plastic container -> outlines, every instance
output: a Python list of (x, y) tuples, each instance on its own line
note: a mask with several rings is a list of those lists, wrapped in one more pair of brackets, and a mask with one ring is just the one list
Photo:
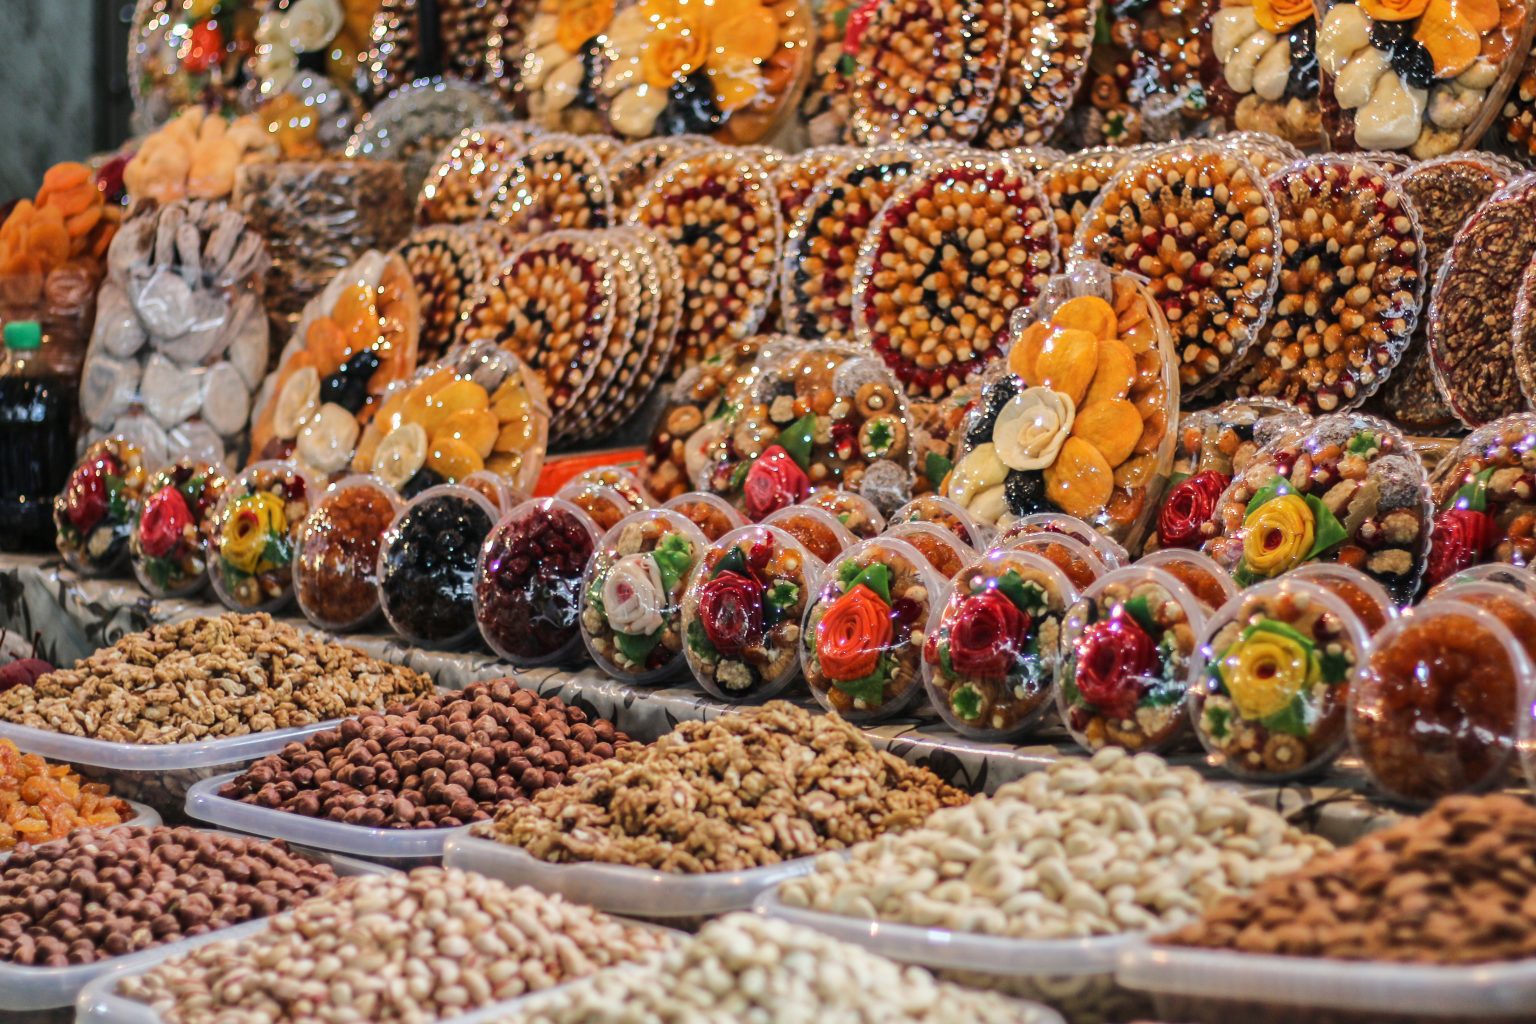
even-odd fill
[(886, 720), (913, 708), (923, 697), (921, 664), (932, 612), (946, 600), (948, 585), (915, 547), (903, 541), (881, 537), (855, 545), (828, 565), (807, 608), (802, 626), (801, 667), (819, 704), (858, 725)]
[(1423, 806), (1452, 793), (1482, 791), (1502, 783), (1515, 762), (1524, 720), (1530, 716), (1532, 664), (1523, 647), (1497, 617), (1483, 609), (1454, 600), (1454, 593), (1433, 600), (1391, 622), (1375, 637), (1363, 671), (1350, 694), (1348, 723), (1351, 749), (1376, 788), (1392, 799)]
[(0, 365), (0, 420), (8, 440), (0, 463), (0, 549), (42, 551), (52, 547), (55, 531), (49, 512), (53, 498), (63, 490), (74, 459), (72, 423), (77, 403), (80, 352), (67, 336), (45, 336), (38, 321), (12, 320), (4, 324), (5, 359)]
[(725, 535), (708, 549), (690, 578), (682, 602), (680, 621), (686, 659), (695, 679), (711, 695), (734, 704), (771, 700), (795, 682), (800, 674), (799, 644), (801, 620), (825, 565), (786, 531), (764, 524), (742, 527)]
[(978, 551), (985, 550), (993, 542), (996, 532), (990, 525), (979, 523), (957, 503), (950, 499), (936, 494), (926, 494), (917, 497), (892, 513), (887, 520), (887, 527), (903, 523), (929, 523), (942, 527), (963, 543)]
[(517, 667), (530, 667), (570, 660), (581, 648), (579, 619), (582, 603), (582, 581), (585, 569), (601, 534), (582, 510), (559, 498), (534, 499), (517, 505), (496, 524), (481, 546), (474, 592), (475, 617), (482, 637), (492, 650)]
[[(161, 815), (154, 809), (145, 804), (130, 800), (126, 801), (133, 813), (130, 818), (115, 825), (87, 826), (81, 827), (93, 827), (103, 831), (133, 826), (152, 827), (162, 823)], [(14, 848), (8, 851), (0, 851), (0, 870), (14, 852)]]
[(998, 543), (1007, 543), (1018, 537), (1032, 533), (1056, 533), (1074, 538), (1089, 546), (1097, 555), (1100, 563), (1107, 570), (1127, 565), (1132, 561), (1124, 546), (1075, 517), (1053, 512), (1029, 514), (1021, 517), (1009, 524), (998, 534)]
[(295, 543), (294, 589), (297, 602), (306, 619), (317, 627), (336, 632), (351, 632), (369, 623), (379, 613), (378, 580), (379, 553), (385, 533), (403, 507), (394, 490), (376, 476), (356, 474), (334, 483), (318, 500), (299, 528)]
[(262, 461), (249, 466), (230, 482), (213, 515), (215, 545), (208, 569), (215, 593), (226, 607), (239, 612), (281, 611), (293, 596), (294, 539), (318, 492), (317, 482), (296, 463), (289, 461)]
[[(1398, 609), (1384, 589), (1367, 575), (1348, 566), (1332, 563), (1312, 563), (1290, 571), (1285, 578), (1317, 583), (1347, 604), (1368, 633), (1373, 636), (1398, 614)], [(1532, 587), (1536, 589), (1536, 578), (1531, 578)]]
[(659, 504), (635, 474), (628, 470), (613, 466), (604, 466), (584, 471), (576, 479), (582, 482), (610, 487), (626, 501), (631, 512), (653, 507)]
[(834, 561), (843, 551), (857, 543), (858, 539), (830, 512), (819, 506), (800, 504), (781, 509), (765, 519), (763, 525), (776, 527), (791, 535), (824, 563)]
[(444, 851), (444, 866), (478, 872), (512, 885), (527, 884), (539, 890), (593, 906), (607, 913), (645, 919), (705, 918), (751, 908), (757, 896), (789, 878), (808, 873), (815, 864), (812, 856), (737, 872), (719, 872), (688, 875), (603, 863), (552, 863), (535, 858), (522, 849), (460, 831), (449, 838)]
[(1380, 963), (1149, 946), (1126, 949), (1119, 957), (1116, 976), (1124, 986), (1151, 996), (1159, 1018), (1202, 1024), (1224, 1024), (1236, 1018), (1255, 1024), (1428, 1024), (1505, 1024), (1530, 1019), (1530, 1007), (1536, 1000), (1536, 965), (1531, 961), (1458, 967), (1402, 963)]
[(198, 593), (208, 582), (208, 556), (212, 543), (212, 514), (228, 483), (225, 467), (197, 460), (180, 460), (156, 472), (148, 483), (128, 542), (133, 573), (147, 593), (156, 598), (185, 597)]
[(92, 443), (69, 476), (63, 490), (53, 501), (53, 522), (57, 532), (55, 542), (59, 553), (69, 567), (84, 575), (102, 575), (116, 570), (128, 557), (128, 540), (149, 475), (143, 448), (132, 440), (119, 436)]
[(1190, 669), (1190, 712), (1196, 735), (1218, 766), (1243, 779), (1270, 782), (1301, 777), (1325, 768), (1345, 746), (1346, 696), (1365, 658), (1370, 635), (1344, 601), (1316, 583), (1288, 578), (1258, 584), (1233, 597), (1206, 621)]
[(746, 524), (745, 518), (727, 501), (717, 495), (692, 490), (665, 502), (661, 507), (680, 512), (696, 525), (712, 544), (726, 534)]
[(410, 643), (441, 649), (454, 649), (476, 635), (474, 592), (480, 548), (498, 518), (498, 511), (477, 491), (458, 485), (441, 485), (425, 490), (401, 509), (384, 535), (380, 547), (377, 573), (380, 605), (392, 629)]
[(469, 474), (457, 482), (477, 492), (495, 507), (499, 513), (503, 514), (519, 503), (520, 499), (507, 480), (495, 472), (487, 470), (479, 470)]
[(922, 672), (929, 699), (944, 720), (961, 736), (1003, 742), (1024, 735), (1052, 709), (1053, 688), (1060, 652), (1061, 623), (1065, 613), (1077, 598), (1077, 592), (1059, 568), (1038, 554), (999, 548), (973, 560), (951, 579), (948, 600), (934, 608), (929, 620)]
[(1525, 651), (1533, 666), (1536, 666), (1536, 596), (1517, 590), (1506, 585), (1490, 581), (1467, 581), (1457, 586), (1447, 598), (1488, 611), (1500, 621)]
[(858, 540), (872, 539), (884, 531), (887, 521), (872, 501), (858, 494), (846, 490), (830, 488), (820, 488), (813, 491), (801, 504), (817, 507), (828, 512)]
[(1198, 599), (1178, 580), (1162, 570), (1134, 565), (1113, 571), (1096, 580), (1069, 610), (1062, 629), (1062, 658), (1057, 675), (1056, 697), (1059, 714), (1075, 741), (1090, 752), (1112, 744), (1135, 752), (1168, 750), (1184, 735), (1189, 724), (1187, 709), (1190, 670), (1207, 614)]
[(1228, 572), (1212, 559), (1198, 552), (1179, 549), (1163, 549), (1143, 556), (1136, 564), (1165, 571), (1184, 584), (1206, 608), (1208, 612), (1214, 612), (1240, 591)]
[(944, 579), (949, 579), (961, 570), (966, 563), (974, 559), (978, 553), (976, 549), (964, 543), (946, 529), (933, 523), (919, 522), (905, 522), (889, 526), (882, 537), (903, 541), (918, 549), (935, 571)]
[(611, 529), (627, 516), (636, 511), (624, 497), (612, 487), (578, 480), (573, 480), (560, 488), (556, 493), (556, 498), (574, 505), (587, 515), (604, 532)]
[(646, 684), (673, 678), (685, 665), (681, 611), (685, 586), (708, 545), (702, 532), (682, 514), (671, 510), (643, 510), (626, 515), (601, 537), (582, 577), (580, 623), (583, 642), (599, 668), (619, 681)]
[(1486, 581), (1510, 586), (1525, 593), (1536, 593), (1536, 572), (1526, 568), (1499, 563), (1487, 563), (1462, 570), (1430, 590), (1427, 597), (1437, 597), (1452, 591), (1463, 582)]
[(1439, 462), (1429, 481), (1436, 515), (1425, 584), (1432, 588), (1457, 572), (1484, 561), (1524, 566), (1536, 560), (1536, 540), (1530, 533), (1536, 522), (1536, 498), (1529, 466), (1536, 457), (1536, 413), (1515, 413), (1475, 430)]
[(1084, 591), (1110, 569), (1093, 549), (1069, 535), (1045, 532), (1018, 535), (1004, 543), (1000, 543), (992, 549), (1020, 550), (1038, 554), (1057, 566), (1079, 592)]

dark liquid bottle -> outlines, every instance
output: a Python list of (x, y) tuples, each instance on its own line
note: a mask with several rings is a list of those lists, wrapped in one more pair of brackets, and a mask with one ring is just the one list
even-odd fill
[(77, 402), (77, 376), (68, 354), (50, 352), (36, 321), (11, 321), (4, 326), (5, 351), (0, 367), (0, 551), (50, 551), (53, 547), (52, 500), (63, 488), (74, 461), (72, 428)]

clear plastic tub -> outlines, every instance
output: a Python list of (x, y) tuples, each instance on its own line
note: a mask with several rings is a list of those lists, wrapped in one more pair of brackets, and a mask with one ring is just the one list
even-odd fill
[(227, 484), (228, 473), (222, 465), (194, 459), (183, 459), (161, 468), (151, 477), (134, 520), (128, 543), (133, 573), (147, 593), (156, 598), (191, 597), (208, 584), (207, 565), (211, 532), (212, 513)]
[(234, 831), (275, 839), (283, 839), (295, 844), (372, 861), (382, 861), (398, 868), (436, 862), (441, 859), (448, 836), (465, 829), (390, 829), (359, 826), (259, 806), (218, 796), (219, 789), (241, 773), (233, 772), (202, 780), (188, 789), (185, 812), (191, 818)]
[(1093, 528), (1082, 520), (1062, 513), (1035, 513), (1021, 517), (1008, 525), (999, 535), (998, 543), (1007, 543), (1019, 537), (1033, 533), (1058, 533), (1077, 539), (1090, 547), (1099, 557), (1106, 570), (1130, 564), (1131, 558), (1123, 545)]
[(477, 635), (473, 593), (480, 548), (500, 514), (479, 492), (460, 485), (439, 485), (423, 491), (401, 510), (385, 534), (379, 550), (378, 572), (380, 603), (387, 621), (396, 633), (413, 644), (441, 649), (453, 649)]
[(980, 523), (954, 500), (937, 494), (926, 494), (915, 498), (891, 514), (887, 521), (887, 527), (905, 523), (930, 523), (942, 527), (965, 544), (978, 551), (986, 550), (997, 533), (990, 525)]
[(247, 467), (228, 485), (212, 517), (213, 544), (208, 561), (208, 572), (219, 601), (236, 612), (279, 611), (287, 606), (293, 595), (292, 573), (295, 537), (320, 490), (312, 476), (294, 461), (261, 461)]
[(1211, 611), (1215, 611), (1240, 591), (1228, 572), (1212, 559), (1200, 552), (1177, 548), (1168, 548), (1149, 553), (1137, 560), (1137, 564), (1163, 570), (1182, 582)]
[(800, 674), (799, 644), (801, 619), (825, 566), (787, 531), (764, 524), (742, 527), (725, 535), (705, 552), (689, 580), (682, 601), (680, 624), (688, 666), (699, 684), (713, 696), (736, 704), (772, 699), (794, 683)]
[(463, 477), (459, 483), (479, 493), (501, 513), (505, 513), (518, 503), (518, 496), (506, 478), (490, 470), (478, 470)]
[(138, 517), (138, 509), (148, 477), (148, 458), (139, 440), (119, 435), (93, 442), (71, 472), (61, 493), (53, 500), (53, 521), (56, 529), (55, 546), (67, 565), (84, 576), (111, 574), (129, 557), (129, 536)]
[(1402, 963), (1379, 963), (1148, 946), (1131, 947), (1120, 953), (1116, 976), (1124, 986), (1151, 996), (1159, 1018), (1201, 1024), (1227, 1024), (1235, 1019), (1254, 1024), (1484, 1024), (1529, 1021), (1536, 998), (1536, 960), (1460, 967)]
[[(89, 826), (105, 831), (133, 826), (153, 827), (162, 823), (162, 817), (156, 810), (145, 804), (136, 801), (127, 800), (133, 814), (130, 818), (115, 825), (97, 826)], [(0, 852), (0, 868), (11, 856), (14, 850)]]
[(978, 555), (978, 551), (945, 528), (932, 522), (900, 522), (888, 527), (883, 537), (904, 541), (919, 550), (938, 574), (945, 579), (951, 578)]
[(690, 491), (666, 501), (661, 507), (680, 512), (696, 525), (712, 544), (727, 533), (747, 524), (746, 520), (730, 502), (715, 494), (697, 491)]
[(609, 486), (578, 480), (572, 480), (557, 491), (555, 497), (573, 504), (587, 514), (602, 531), (610, 530), (635, 510), (617, 490)]
[(1487, 563), (1465, 569), (1438, 584), (1428, 592), (1428, 597), (1436, 597), (1451, 591), (1462, 584), (1470, 582), (1487, 581), (1509, 586), (1526, 593), (1536, 593), (1536, 573), (1524, 567), (1498, 563)]
[(860, 540), (867, 540), (882, 533), (887, 521), (872, 501), (858, 494), (846, 490), (830, 488), (821, 488), (812, 492), (802, 504), (818, 507), (830, 513), (851, 533)]
[(785, 880), (811, 871), (815, 859), (809, 857), (737, 872), (719, 872), (689, 875), (604, 863), (551, 863), (535, 858), (520, 848), (460, 831), (449, 838), (444, 850), (444, 866), (477, 872), (513, 885), (526, 884), (540, 890), (593, 906), (608, 913), (646, 919), (702, 918), (751, 908), (756, 897)]
[(1022, 534), (997, 545), (993, 549), (1020, 550), (1038, 554), (1059, 567), (1079, 591), (1085, 590), (1101, 576), (1111, 569), (1092, 548), (1071, 536), (1047, 532)]
[[(1379, 583), (1360, 571), (1339, 563), (1311, 563), (1290, 571), (1286, 577), (1319, 584), (1346, 603), (1372, 636), (1398, 615), (1398, 608), (1384, 588)], [(1536, 577), (1530, 581), (1536, 589)]]
[(518, 667), (530, 667), (566, 661), (581, 648), (579, 625), (582, 575), (600, 536), (590, 517), (569, 502), (555, 498), (527, 501), (510, 510), (488, 535), (481, 548), (473, 595), (476, 620), (482, 638), (498, 655)]
[(798, 540), (812, 553), (824, 562), (833, 561), (845, 550), (859, 541), (831, 512), (818, 506), (801, 504), (779, 510), (763, 521), (765, 525), (770, 525), (783, 530)]
[(397, 494), (377, 475), (353, 474), (331, 485), (299, 527), (295, 543), (293, 582), (297, 604), (307, 620), (319, 628), (341, 632), (352, 631), (370, 622), (379, 613), (378, 582), (378, 553), (383, 536), (403, 506)]

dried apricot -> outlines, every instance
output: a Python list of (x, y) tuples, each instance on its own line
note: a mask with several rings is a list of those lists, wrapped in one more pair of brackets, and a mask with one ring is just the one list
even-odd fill
[(1099, 400), (1125, 398), (1135, 381), (1137, 370), (1137, 359), (1130, 349), (1118, 340), (1111, 338), (1101, 338), (1098, 343), (1096, 371), (1092, 382), (1083, 400), (1085, 406)]
[(1078, 411), (1071, 434), (1092, 444), (1103, 456), (1109, 466), (1114, 467), (1125, 461), (1132, 453), (1142, 433), (1142, 420), (1135, 406), (1125, 399), (1104, 399), (1087, 403)]
[(1098, 362), (1098, 339), (1091, 333), (1078, 329), (1063, 329), (1055, 331), (1047, 341), (1036, 362), (1038, 383), (1065, 394), (1077, 404), (1081, 403), (1095, 374)]
[(449, 414), (440, 424), (435, 439), (452, 438), (463, 442), (476, 452), (482, 459), (489, 456), (492, 452), (500, 430), (500, 424), (494, 415), (487, 410), (462, 409)]
[(1036, 364), (1040, 354), (1052, 332), (1050, 327), (1043, 321), (1036, 321), (1025, 328), (1013, 345), (1009, 353), (1008, 362), (1009, 370), (1023, 378), (1027, 384), (1033, 386), (1039, 383), (1036, 373)]
[(1051, 317), (1051, 323), (1058, 327), (1085, 330), (1098, 339), (1112, 338), (1116, 336), (1117, 317), (1113, 308), (1108, 302), (1095, 296), (1080, 296), (1069, 300), (1057, 309)]
[(1095, 516), (1105, 508), (1113, 492), (1113, 476), (1111, 468), (1096, 446), (1079, 437), (1069, 437), (1063, 445), (1055, 463), (1044, 471), (1047, 498), (1062, 512), (1085, 519)]
[(440, 436), (433, 439), (426, 462), (426, 466), (449, 480), (457, 480), (484, 468), (484, 461), (476, 451), (464, 442), (452, 437)]

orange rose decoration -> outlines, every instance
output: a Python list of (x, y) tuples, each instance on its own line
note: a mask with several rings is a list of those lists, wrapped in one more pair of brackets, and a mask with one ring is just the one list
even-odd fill
[(654, 88), (669, 89), (677, 78), (688, 76), (703, 67), (708, 57), (709, 47), (707, 31), (701, 23), (684, 14), (655, 24), (642, 55), (642, 65), (646, 80)]
[(889, 607), (874, 590), (863, 584), (858, 584), (833, 603), (816, 627), (818, 656), (825, 676), (834, 681), (849, 681), (863, 678), (872, 674), (878, 666), (881, 653), (891, 641), (893, 633)]
[(561, 0), (556, 33), (556, 41), (567, 53), (576, 53), (582, 50), (587, 42), (607, 28), (614, 14), (614, 0)]
[[(1428, 0), (1360, 0), (1359, 6), (1364, 13), (1373, 20), (1390, 22), (1411, 20), (1423, 14), (1428, 6)], [(1260, 20), (1262, 25), (1263, 19), (1261, 15)]]
[[(1293, 27), (1314, 17), (1315, 13), (1311, 0), (1255, 0), (1254, 7), (1256, 18), (1260, 26), (1270, 32), (1278, 34), (1288, 33)], [(1409, 0), (1409, 2), (1418, 2), (1421, 9), (1425, 0)]]

